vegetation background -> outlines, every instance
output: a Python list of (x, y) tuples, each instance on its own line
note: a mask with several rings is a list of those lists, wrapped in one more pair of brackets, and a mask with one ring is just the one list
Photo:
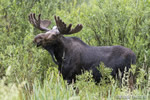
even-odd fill
[[(125, 99), (141, 99), (148, 100), (150, 97), (150, 0), (0, 0), (0, 100), (86, 100)], [(78, 80), (76, 84), (68, 85), (67, 84), (58, 73), (57, 67), (52, 61), (50, 54), (46, 51), (40, 48), (36, 48), (32, 43), (34, 36), (40, 33), (40, 31), (36, 29), (30, 24), (28, 20), (28, 16), (31, 12), (37, 14), (41, 13), (43, 19), (49, 19), (52, 21), (52, 25), (48, 28), (52, 28), (55, 24), (53, 16), (56, 15), (61, 17), (67, 24), (71, 23), (74, 25), (82, 23), (84, 27), (82, 31), (78, 33), (73, 35), (81, 38), (85, 42), (90, 45), (98, 46), (113, 45), (121, 45), (130, 48), (134, 51), (137, 56), (137, 61), (136, 65), (132, 67), (131, 71), (132, 71), (136, 79), (136, 83), (131, 91), (128, 85), (124, 84), (129, 78), (123, 78), (123, 84), (120, 86), (116, 80), (112, 79), (109, 73), (110, 71), (102, 66), (101, 67), (101, 72), (104, 77), (99, 85), (95, 85), (92, 79), (90, 72), (87, 72), (82, 75), (78, 76)], [(106, 82), (105, 77), (109, 77), (110, 83)]]

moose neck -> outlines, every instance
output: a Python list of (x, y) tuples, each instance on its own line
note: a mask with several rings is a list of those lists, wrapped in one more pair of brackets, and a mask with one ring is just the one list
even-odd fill
[[(44, 47), (44, 49), (46, 49), (51, 55), (54, 62), (55, 63), (59, 65), (63, 62), (62, 61), (64, 54), (65, 53), (67, 48), (66, 47), (67, 39), (66, 38), (62, 36), (61, 38), (54, 42), (56, 43), (52, 44), (51, 44)], [(56, 61), (55, 59), (56, 57)]]

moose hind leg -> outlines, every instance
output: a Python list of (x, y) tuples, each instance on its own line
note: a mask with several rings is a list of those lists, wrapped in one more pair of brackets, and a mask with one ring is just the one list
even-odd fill
[(92, 69), (92, 74), (94, 79), (96, 83), (99, 83), (102, 76), (99, 70), (95, 67), (93, 68)]

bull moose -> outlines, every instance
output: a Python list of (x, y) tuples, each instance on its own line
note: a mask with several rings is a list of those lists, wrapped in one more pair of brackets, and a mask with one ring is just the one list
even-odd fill
[(118, 74), (118, 70), (120, 70), (123, 75), (123, 73), (126, 66), (127, 70), (131, 67), (131, 64), (135, 64), (136, 62), (136, 56), (133, 51), (132, 51), (128, 48), (121, 46), (90, 46), (85, 43), (80, 39), (76, 37), (66, 37), (62, 35), (68, 35), (76, 33), (82, 30), (83, 26), (84, 25), (80, 24), (76, 25), (76, 27), (72, 29), (72, 24), (67, 25), (58, 17), (54, 16), (54, 17), (56, 24), (52, 29), (48, 29), (47, 27), (51, 24), (51, 21), (47, 20), (41, 20), (41, 14), (38, 15), (38, 18), (36, 18), (35, 14), (31, 13), (29, 16), (29, 20), (32, 25), (36, 28), (40, 29), (41, 31), (45, 31), (45, 33), (38, 34), (34, 39), (34, 43), (38, 46), (40, 46), (45, 49), (50, 53), (55, 64), (57, 64), (59, 72), (62, 74), (64, 80), (67, 80), (68, 83), (72, 83), (71, 82), (76, 80), (76, 75), (82, 74), (82, 70), (92, 70), (92, 74), (95, 81), (99, 82), (101, 78), (101, 74), (99, 70), (97, 68), (102, 61), (106, 67), (112, 68), (112, 70), (111, 74), (114, 78)]

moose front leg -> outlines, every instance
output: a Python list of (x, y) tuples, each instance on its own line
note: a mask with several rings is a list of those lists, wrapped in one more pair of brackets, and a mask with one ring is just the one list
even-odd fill
[(75, 68), (74, 70), (75, 66), (74, 65), (70, 65), (66, 64), (67, 65), (62, 66), (61, 70), (62, 74), (64, 80), (67, 80), (67, 83), (70, 84), (76, 81), (74, 80), (76, 79), (75, 76)]
[(64, 80), (67, 80), (67, 83), (70, 84), (72, 83), (74, 79), (72, 79), (68, 78), (68, 74), (69, 72), (67, 68), (69, 67), (63, 67), (60, 65), (58, 66), (59, 74), (60, 75), (62, 75)]

